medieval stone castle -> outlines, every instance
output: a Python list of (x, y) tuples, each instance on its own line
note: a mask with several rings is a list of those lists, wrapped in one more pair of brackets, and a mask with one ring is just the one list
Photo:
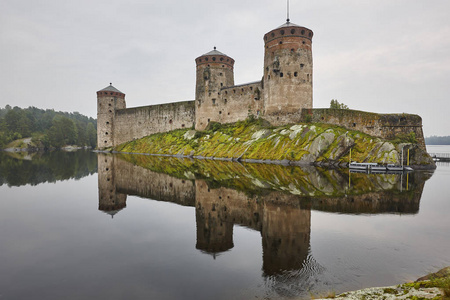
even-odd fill
[(155, 133), (193, 127), (197, 130), (204, 130), (210, 122), (231, 123), (245, 119), (251, 115), (263, 118), (275, 126), (308, 121), (334, 124), (384, 138), (392, 138), (398, 133), (414, 132), (421, 145), (425, 148), (422, 130), (422, 121), (418, 115), (395, 114), (383, 115), (354, 111), (339, 111), (328, 109), (313, 109), (313, 76), (312, 42), (313, 33), (310, 29), (291, 23), (288, 18), (286, 23), (264, 35), (264, 66), (262, 80), (240, 85), (234, 84), (234, 59), (215, 49), (195, 59), (196, 65), (196, 87), (195, 100), (173, 103), (132, 108), (126, 108), (125, 94), (111, 85), (97, 92), (97, 115), (98, 149), (105, 149)]

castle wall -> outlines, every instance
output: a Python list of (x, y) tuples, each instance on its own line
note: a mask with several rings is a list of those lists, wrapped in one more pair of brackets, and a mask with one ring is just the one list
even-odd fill
[(147, 136), (154, 133), (165, 132), (177, 129), (190, 128), (194, 125), (195, 119), (195, 105), (193, 101), (180, 102), (124, 109), (116, 110), (114, 122), (114, 145), (116, 146), (129, 141)]
[(306, 109), (302, 111), (302, 120), (316, 122), (331, 124), (343, 127), (348, 129), (355, 130), (374, 136), (386, 139), (394, 139), (400, 134), (407, 134), (414, 133), (420, 147), (426, 151), (425, 142), (422, 127), (422, 120), (420, 116), (409, 114), (379, 114), (354, 110), (338, 109)]
[(201, 104), (202, 108), (201, 110), (197, 109), (197, 121), (202, 126), (206, 127), (209, 122), (231, 123), (246, 119), (251, 114), (255, 116), (260, 116), (263, 110), (262, 89), (261, 82), (256, 82), (247, 84), (222, 88), (220, 95), (216, 98), (206, 101)]

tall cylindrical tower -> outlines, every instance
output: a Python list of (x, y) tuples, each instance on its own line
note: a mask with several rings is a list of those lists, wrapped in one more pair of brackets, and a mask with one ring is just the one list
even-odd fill
[(235, 85), (234, 84), (234, 59), (216, 50), (216, 46), (213, 50), (197, 58), (196, 59), (196, 84), (195, 105), (196, 113), (195, 128), (198, 130), (204, 130), (210, 121), (218, 121), (219, 117), (217, 109), (218, 103), (222, 98), (221, 95), (221, 88)]
[(313, 71), (312, 48), (312, 41), (313, 33), (310, 29), (290, 23), (288, 18), (286, 23), (264, 35), (265, 48), (264, 59), (264, 75), (263, 79), (264, 87), (265, 115), (273, 115), (298, 112), (305, 108), (312, 108), (313, 104), (312, 100), (313, 82), (312, 77)]
[(103, 149), (115, 146), (114, 145), (114, 123), (115, 111), (118, 109), (126, 109), (125, 95), (110, 84), (111, 85), (97, 92), (97, 149)]

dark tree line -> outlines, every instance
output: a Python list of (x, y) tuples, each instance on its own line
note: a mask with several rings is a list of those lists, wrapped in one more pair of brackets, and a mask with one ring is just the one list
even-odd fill
[(425, 138), (425, 143), (428, 145), (450, 145), (450, 136), (431, 136)]
[(64, 112), (58, 112), (49, 109), (45, 110), (34, 107), (22, 108), (6, 105), (5, 108), (0, 108), (0, 149), (5, 147), (8, 143), (14, 140), (31, 137), (35, 143), (39, 144), (45, 148), (59, 148), (66, 145), (89, 146), (95, 148), (97, 139), (96, 120), (83, 115), (77, 112), (72, 113)]

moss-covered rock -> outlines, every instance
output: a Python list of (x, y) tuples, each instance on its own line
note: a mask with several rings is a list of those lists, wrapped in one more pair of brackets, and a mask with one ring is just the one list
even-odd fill
[(206, 158), (214, 158), (250, 161), (276, 161), (293, 164), (310, 164), (316, 162), (325, 162), (333, 164), (339, 164), (346, 163), (350, 160), (360, 162), (368, 162), (401, 164), (402, 152), (405, 165), (408, 160), (407, 154), (409, 148), (409, 164), (426, 168), (434, 168), (435, 165), (431, 157), (416, 144), (400, 144), (393, 140), (383, 140), (357, 131), (353, 131), (327, 124), (316, 123), (312, 124), (294, 124), (274, 128), (259, 118), (258, 120), (247, 120), (225, 125), (215, 123), (204, 131), (197, 131), (186, 129), (150, 135), (139, 140), (131, 141), (118, 146), (114, 149), (120, 152), (139, 153)]

